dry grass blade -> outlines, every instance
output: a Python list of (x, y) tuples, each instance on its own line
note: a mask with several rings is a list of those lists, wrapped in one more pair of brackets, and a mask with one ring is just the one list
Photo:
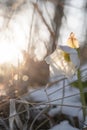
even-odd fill
[[(10, 128), (11, 130), (14, 130), (14, 121), (16, 122), (17, 126), (21, 130), (23, 128), (23, 125), (20, 118), (19, 115), (16, 115), (18, 113), (16, 112), (16, 107), (15, 107), (15, 100), (13, 99), (10, 100), (10, 116), (12, 116), (12, 118), (9, 118), (9, 125), (10, 125)], [(16, 115), (16, 116), (15, 115)]]
[(41, 17), (43, 21), (48, 29), (50, 33), (53, 38), (55, 37), (55, 34), (51, 29), (47, 23), (45, 19), (42, 14), (42, 13), (37, 4), (33, 3), (32, 3), (37, 11)]
[(6, 123), (3, 119), (0, 118), (0, 130), (1, 130), (2, 127), (2, 130), (9, 130), (9, 129)]
[(39, 112), (39, 113), (34, 119), (32, 123), (31, 122), (30, 130), (33, 130), (33, 126), (35, 122), (38, 118), (40, 116), (44, 113), (48, 111), (49, 109), (49, 107), (44, 108), (42, 111)]

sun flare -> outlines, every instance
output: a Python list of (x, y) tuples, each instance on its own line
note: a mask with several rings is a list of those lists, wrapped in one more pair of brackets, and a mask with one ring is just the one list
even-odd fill
[(22, 61), (22, 56), (21, 51), (17, 49), (14, 45), (11, 45), (7, 43), (6, 44), (4, 43), (0, 45), (0, 64), (6, 63), (10, 63), (16, 66), (18, 65), (18, 60)]

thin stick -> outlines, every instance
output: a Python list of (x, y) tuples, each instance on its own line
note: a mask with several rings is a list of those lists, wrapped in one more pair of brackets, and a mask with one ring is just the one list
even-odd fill
[(65, 91), (65, 78), (63, 81), (63, 87), (62, 96), (61, 105), (62, 103), (61, 108), (61, 114), (62, 112), (63, 106), (62, 106), (64, 101)]

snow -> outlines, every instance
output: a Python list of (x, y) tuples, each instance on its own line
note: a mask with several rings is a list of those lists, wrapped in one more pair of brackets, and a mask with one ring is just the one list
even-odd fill
[[(73, 117), (76, 116), (77, 116), (81, 121), (83, 117), (82, 114), (81, 103), (80, 99), (79, 90), (75, 88), (69, 86), (65, 86), (65, 91), (64, 89), (65, 93), (63, 98), (63, 90), (62, 86), (63, 87), (62, 83), (54, 85), (51, 87), (46, 89), (45, 87), (44, 89), (44, 87), (35, 91), (36, 90), (32, 90), (32, 92), (29, 92), (28, 96), (29, 95), (28, 99), (30, 99), (32, 101), (37, 102), (41, 102), (39, 103), (43, 104), (44, 107), (49, 104), (53, 106), (56, 106), (56, 108), (52, 108), (49, 112), (49, 115), (52, 116), (56, 115), (57, 114), (61, 111), (61, 107), (62, 109), (62, 113), (66, 114)], [(63, 103), (62, 105), (62, 101), (63, 99)]]
[(74, 128), (67, 122), (69, 121), (64, 121), (59, 124), (54, 126), (53, 128), (52, 128), (48, 130), (80, 130), (76, 128)]

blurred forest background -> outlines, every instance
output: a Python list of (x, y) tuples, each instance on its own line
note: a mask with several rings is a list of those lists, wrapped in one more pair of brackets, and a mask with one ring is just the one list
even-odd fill
[(8, 86), (13, 86), (11, 85), (16, 84), (16, 88), (18, 89), (23, 88), (17, 86), (23, 86), (24, 89), (26, 85), (27, 86), (39, 86), (46, 85), (49, 81), (49, 67), (46, 63), (44, 59), (47, 55), (51, 54), (59, 44), (63, 45), (66, 44), (68, 38), (70, 33), (74, 32), (80, 44), (81, 48), (81, 63), (82, 65), (86, 63), (87, 59), (87, 1), (85, 0), (31, 0), (0, 0), (0, 67), (0, 73), (1, 89), (6, 87), (8, 83)]
[[(25, 89), (25, 86), (37, 86), (46, 85), (49, 81), (49, 67), (44, 60), (45, 57), (53, 52), (58, 45), (60, 44), (65, 45), (70, 33), (74, 32), (80, 44), (81, 48), (81, 63), (82, 65), (86, 63), (87, 59), (87, 0), (33, 0), (0, 0), (0, 67), (0, 73), (1, 89), (10, 84), (10, 86), (12, 85), (16, 82), (17, 86), (23, 86)], [(4, 86), (2, 85), (4, 82)]]

